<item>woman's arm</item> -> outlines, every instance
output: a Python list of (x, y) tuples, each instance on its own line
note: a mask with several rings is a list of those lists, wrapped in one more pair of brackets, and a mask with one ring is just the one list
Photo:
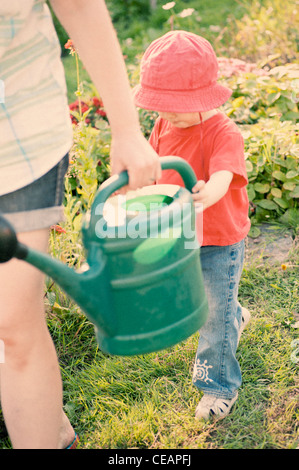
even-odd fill
[(141, 132), (137, 111), (134, 104), (126, 69), (121, 50), (108, 10), (103, 0), (51, 0), (51, 4), (55, 13), (71, 38), (80, 57), (92, 80), (99, 92), (105, 107), (111, 128), (112, 136), (111, 156), (112, 172), (117, 173), (124, 169), (128, 169), (131, 188), (135, 188), (149, 183), (151, 178), (158, 179), (161, 171), (158, 157)]

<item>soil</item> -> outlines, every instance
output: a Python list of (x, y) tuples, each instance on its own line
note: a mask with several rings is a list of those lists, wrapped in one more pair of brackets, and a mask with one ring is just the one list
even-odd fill
[(250, 264), (253, 262), (272, 265), (283, 264), (287, 264), (290, 257), (297, 251), (297, 260), (298, 258), (299, 241), (297, 236), (296, 238), (293, 231), (284, 227), (268, 224), (263, 224), (258, 226), (260, 230), (260, 235), (254, 238), (248, 236), (246, 240), (246, 256), (245, 261)]

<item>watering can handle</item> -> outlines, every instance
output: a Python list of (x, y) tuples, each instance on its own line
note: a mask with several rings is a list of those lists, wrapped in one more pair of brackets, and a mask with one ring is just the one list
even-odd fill
[[(180, 157), (172, 156), (168, 156), (164, 157), (160, 157), (160, 161), (162, 170), (171, 169), (176, 170), (181, 176), (184, 182), (186, 188), (191, 192), (193, 187), (197, 183), (197, 179), (195, 174), (192, 168), (185, 160)], [(96, 195), (94, 202), (94, 207), (101, 203), (105, 202), (114, 192), (118, 190), (122, 187), (128, 184), (129, 178), (127, 171), (122, 171), (119, 175), (115, 175), (106, 180), (100, 188)]]

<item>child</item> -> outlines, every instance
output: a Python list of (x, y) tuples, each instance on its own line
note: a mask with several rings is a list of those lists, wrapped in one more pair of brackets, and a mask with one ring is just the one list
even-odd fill
[[(200, 36), (184, 31), (171, 31), (153, 42), (146, 51), (141, 62), (140, 84), (134, 89), (135, 104), (141, 108), (157, 111), (159, 115), (150, 137), (150, 143), (160, 156), (175, 155), (184, 158), (193, 168), (199, 181), (193, 188), (193, 202), (203, 209), (203, 228), (201, 252), (201, 261), (209, 310), (208, 320), (201, 330), (194, 368), (193, 383), (205, 393), (196, 408), (195, 417), (205, 419), (211, 417), (224, 418), (230, 411), (237, 398), (241, 380), (240, 366), (236, 358), (236, 351), (241, 332), (249, 320), (249, 312), (240, 306), (237, 299), (244, 254), (244, 240), (250, 228), (248, 215), (247, 180), (242, 136), (234, 123), (226, 116), (216, 109), (230, 97), (232, 91), (217, 83), (218, 65), (216, 56), (210, 43)], [(158, 183), (183, 184), (180, 176), (174, 170), (164, 171)]]
[[(49, 227), (61, 219), (64, 186), (63, 178), (68, 166), (67, 154), (72, 143), (72, 133), (60, 48), (46, 0), (0, 0), (0, 78), (5, 90), (5, 96), (0, 96), (0, 210), (15, 227), (20, 241), (38, 250), (47, 251), (49, 238)], [(3, 350), (0, 359), (0, 385), (1, 407), (13, 448), (75, 448), (77, 441), (76, 434), (62, 410), (63, 393), (58, 360), (46, 323), (44, 311), (44, 277), (40, 271), (16, 259), (0, 265), (0, 339)], [(51, 4), (57, 16), (74, 42), (76, 48), (104, 102), (112, 132), (111, 156), (113, 174), (127, 168), (129, 175), (129, 187), (135, 188), (149, 183), (160, 174), (159, 158), (142, 134), (132, 96), (120, 47), (104, 0), (52, 0)]]

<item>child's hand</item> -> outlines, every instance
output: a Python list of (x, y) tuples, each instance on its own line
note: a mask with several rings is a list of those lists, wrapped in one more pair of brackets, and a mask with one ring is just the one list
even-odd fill
[(193, 199), (196, 200), (198, 196), (199, 195), (195, 193), (199, 193), (199, 191), (203, 190), (205, 186), (205, 181), (201, 180), (199, 180), (192, 189), (193, 195)]
[(206, 184), (204, 180), (198, 180), (196, 184), (192, 189), (193, 194), (192, 195), (196, 212), (201, 212), (206, 208), (204, 204), (204, 202), (206, 198), (206, 192), (207, 192), (205, 188)]
[(201, 212), (214, 204), (220, 200), (226, 193), (228, 189), (233, 177), (233, 173), (225, 170), (221, 170), (212, 174), (209, 181), (205, 183), (203, 180), (199, 180), (196, 184), (192, 189), (193, 194), (192, 195), (195, 207), (197, 212)]

